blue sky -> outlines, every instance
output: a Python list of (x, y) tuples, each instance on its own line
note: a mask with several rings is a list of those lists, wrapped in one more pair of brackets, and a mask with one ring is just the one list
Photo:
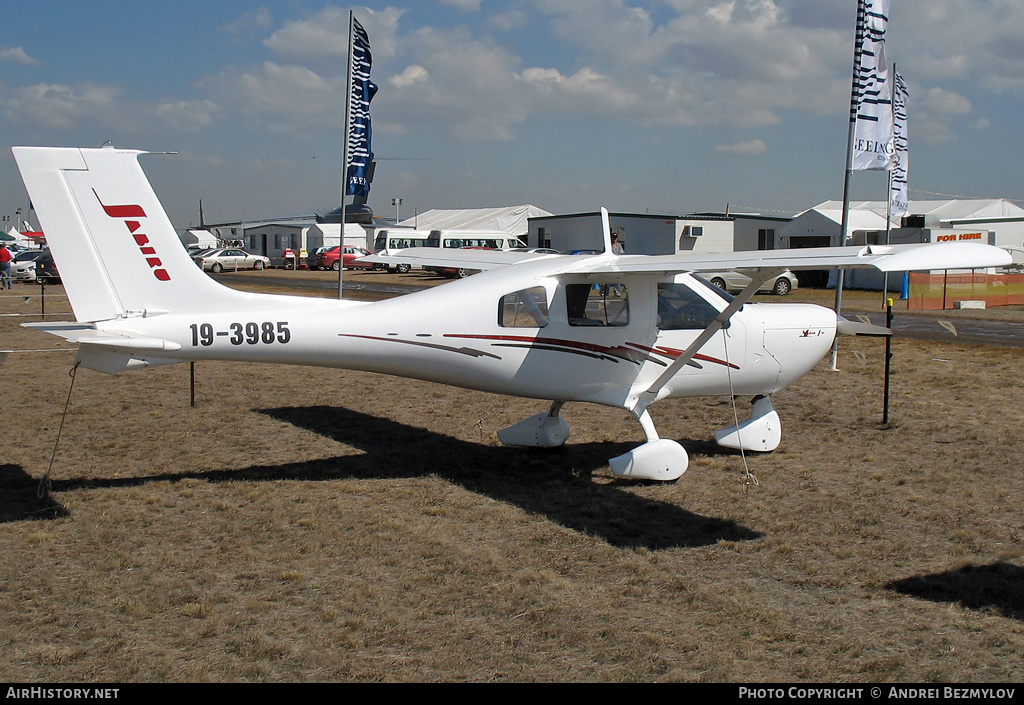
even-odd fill
[[(210, 222), (326, 211), (339, 203), (347, 16), (351, 8), (368, 32), (374, 57), (372, 79), (381, 87), (371, 107), (377, 168), (369, 200), (376, 214), (394, 216), (392, 198), (402, 198), (401, 217), (432, 208), (489, 207), (530, 203), (556, 213), (597, 210), (673, 213), (726, 209), (788, 214), (842, 196), (856, 0), (409, 0), (351, 5), (295, 0), (262, 3), (237, 0), (154, 2), (43, 0), (6, 4), (0, 43), (0, 214), (11, 216), (28, 202), (8, 147), (15, 145), (97, 146), (108, 140), (121, 147), (178, 152), (176, 156), (147, 156), (142, 163), (176, 227), (197, 224), (199, 199)], [(1014, 199), (1024, 206), (1021, 123), (1024, 94), (1024, 3), (1015, 0), (891, 0), (887, 53), (909, 85), (910, 198), (953, 196)], [(854, 173), (853, 198), (885, 199), (885, 176), (879, 172)]]

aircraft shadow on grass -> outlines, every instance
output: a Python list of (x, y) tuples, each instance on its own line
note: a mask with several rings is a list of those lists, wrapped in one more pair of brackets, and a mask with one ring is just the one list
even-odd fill
[(936, 574), (915, 576), (886, 584), (886, 588), (905, 595), (937, 602), (956, 603), (970, 609), (992, 609), (1009, 618), (1024, 620), (1024, 568), (1003, 562), (997, 562), (986, 565), (971, 566)]
[[(37, 497), (39, 482), (17, 465), (0, 466), (0, 522), (19, 521), (31, 518), (57, 518), (69, 514), (58, 502), (60, 493), (78, 489), (135, 486), (152, 482), (200, 479), (210, 482), (259, 481), (313, 481), (346, 478), (384, 479), (435, 475), (470, 490), (544, 516), (561, 525), (602, 539), (618, 547), (645, 547), (653, 550), (710, 545), (722, 540), (741, 541), (757, 539), (763, 535), (730, 520), (699, 515), (668, 503), (649, 499), (627, 492), (621, 482), (604, 485), (589, 481), (590, 472), (607, 464), (608, 452), (626, 452), (632, 444), (591, 443), (550, 450), (491, 446), (462, 440), (339, 407), (318, 406), (263, 409), (257, 411), (365, 452), (303, 462), (191, 473), (167, 473), (130, 478), (54, 478), (50, 497)], [(704, 450), (700, 443), (688, 443), (692, 448)], [(719, 452), (710, 443), (706, 452)]]
[(607, 465), (608, 452), (627, 452), (633, 445), (604, 443), (578, 444), (558, 449), (517, 448), (473, 443), (339, 407), (318, 406), (265, 409), (262, 413), (366, 452), (361, 455), (340, 457), (328, 460), (347, 476), (370, 478), (416, 477), (434, 475), (496, 500), (508, 502), (567, 527), (591, 535), (599, 536), (614, 546), (659, 549), (703, 546), (722, 540), (752, 540), (762, 535), (729, 520), (702, 516), (667, 503), (636, 496), (617, 485), (597, 485), (587, 478), (593, 470)]
[(3, 464), (0, 467), (0, 523), (4, 523), (29, 519), (51, 519), (69, 516), (68, 511), (51, 496), (40, 490), (41, 484), (39, 478), (34, 478), (19, 465)]

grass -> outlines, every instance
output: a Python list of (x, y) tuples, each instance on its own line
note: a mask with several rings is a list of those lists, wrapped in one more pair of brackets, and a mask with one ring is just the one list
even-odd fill
[[(660, 432), (683, 442), (691, 454), (691, 469), (675, 484), (637, 483), (614, 478), (606, 459), (643, 441), (629, 415), (602, 407), (566, 405), (573, 436), (561, 451), (537, 452), (498, 446), (495, 430), (545, 408), (542, 404), (374, 375), (249, 364), (198, 364), (196, 407), (190, 407), (187, 365), (112, 376), (80, 370), (52, 470), (53, 503), (37, 498), (38, 481), (47, 471), (68, 390), (72, 353), (13, 354), (6, 361), (5, 455), (0, 471), (0, 679), (10, 682), (586, 681), (907, 682), (1020, 681), (1024, 640), (1024, 529), (1020, 517), (1023, 409), (1015, 392), (1022, 350), (895, 340), (891, 424), (881, 426), (881, 341), (844, 339), (839, 373), (820, 368), (775, 398), (785, 433), (779, 451), (745, 458), (759, 484), (743, 484), (744, 460), (708, 441), (714, 428), (731, 423), (732, 407), (725, 399), (664, 401), (652, 410)], [(1, 318), (2, 348), (55, 348), (52, 337), (16, 326), (22, 318)], [(2, 297), (0, 313), (29, 313), (38, 303)]]

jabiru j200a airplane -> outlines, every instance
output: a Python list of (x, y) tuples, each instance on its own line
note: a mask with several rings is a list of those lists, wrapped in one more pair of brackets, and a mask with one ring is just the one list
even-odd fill
[[(687, 469), (688, 455), (679, 442), (659, 437), (649, 409), (669, 397), (753, 396), (751, 416), (714, 434), (719, 445), (754, 451), (773, 451), (781, 441), (781, 426), (770, 396), (807, 375), (829, 350), (836, 335), (849, 325), (828, 308), (806, 304), (745, 304), (763, 283), (787, 269), (871, 267), (888, 272), (1000, 266), (1011, 261), (1005, 250), (973, 242), (657, 256), (611, 255), (607, 213), (602, 211), (606, 255), (565, 255), (429, 248), (399, 251), (386, 260), (486, 270), (472, 277), (389, 300), (371, 302), (248, 293), (222, 286), (200, 270), (188, 256), (137, 160), (143, 152), (106, 147), (97, 149), (14, 147), (13, 152), (64, 283), (76, 321), (28, 324), (78, 344), (77, 365), (107, 373), (189, 361), (218, 360), (317, 366), (385, 373), (489, 392), (551, 401), (548, 409), (497, 433), (507, 445), (554, 447), (566, 442), (570, 428), (559, 412), (566, 402), (588, 402), (626, 409), (639, 421), (646, 442), (609, 462), (616, 476), (673, 481)], [(752, 278), (750, 286), (733, 298), (694, 275), (722, 269), (738, 269)]]

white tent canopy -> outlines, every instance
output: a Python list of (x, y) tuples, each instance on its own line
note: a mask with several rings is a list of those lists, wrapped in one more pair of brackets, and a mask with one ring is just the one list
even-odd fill
[(20, 232), (13, 226), (5, 233), (13, 239), (7, 242), (24, 247), (34, 248), (39, 246), (38, 241), (32, 238), (26, 237), (26, 235)]
[[(996, 218), (1024, 218), (1024, 209), (1005, 199), (946, 199), (944, 200), (912, 200), (909, 204), (909, 213), (925, 216), (929, 226), (941, 222)], [(884, 217), (887, 205), (885, 201), (860, 201), (850, 203), (850, 213), (858, 211), (872, 211)], [(841, 209), (842, 203), (838, 201), (826, 201), (813, 208), (822, 211)]]
[(524, 236), (529, 232), (528, 218), (549, 216), (553, 214), (531, 205), (521, 205), (509, 207), (474, 209), (434, 209), (397, 223), (402, 227), (409, 227), (421, 230), (451, 230), (464, 229), (500, 231), (509, 235), (520, 237)]
[(208, 230), (204, 229), (190, 229), (179, 235), (179, 238), (185, 246), (219, 247), (219, 242), (218, 238)]

